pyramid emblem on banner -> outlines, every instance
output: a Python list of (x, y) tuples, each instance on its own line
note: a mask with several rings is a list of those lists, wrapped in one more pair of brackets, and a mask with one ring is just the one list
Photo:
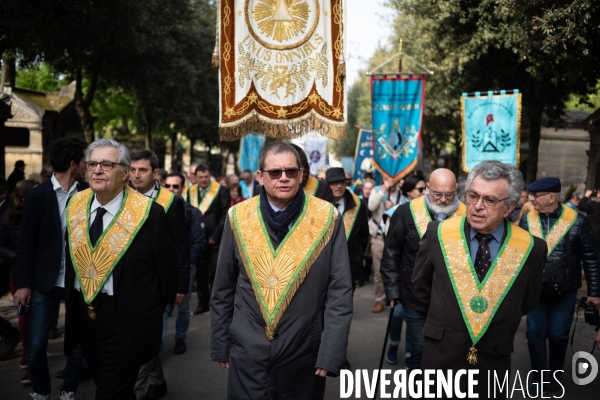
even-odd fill
[(498, 148), (492, 143), (490, 142), (488, 142), (484, 147), (482, 151), (483, 152), (499, 152)]
[(286, 5), (284, 0), (280, 0), (277, 8), (273, 16), (272, 21), (284, 21), (289, 22), (293, 21), (293, 18), (289, 10)]

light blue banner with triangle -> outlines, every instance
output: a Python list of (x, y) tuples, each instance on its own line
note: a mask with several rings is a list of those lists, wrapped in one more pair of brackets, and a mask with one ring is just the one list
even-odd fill
[(486, 160), (496, 160), (519, 167), (520, 126), (521, 114), (521, 95), (518, 90), (507, 91), (503, 90), (495, 92), (475, 92), (473, 96), (469, 96), (464, 92), (461, 98), (461, 105), (463, 140), (463, 168), (467, 173), (477, 164)]

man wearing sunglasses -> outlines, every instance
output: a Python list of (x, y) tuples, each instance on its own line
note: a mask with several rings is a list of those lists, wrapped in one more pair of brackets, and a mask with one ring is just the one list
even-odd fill
[(198, 305), (194, 312), (195, 316), (208, 311), (212, 285), (216, 271), (221, 239), (225, 222), (225, 218), (231, 202), (229, 190), (211, 179), (211, 171), (207, 165), (202, 164), (197, 166), (195, 171), (197, 184), (191, 187), (188, 193), (188, 202), (203, 214), (207, 246), (204, 256), (200, 258), (196, 272), (196, 278)]
[(531, 183), (528, 187), (534, 210), (524, 215), (519, 225), (533, 235), (545, 240), (548, 246), (548, 257), (544, 272), (544, 281), (554, 278), (551, 283), (544, 283), (539, 305), (527, 316), (527, 337), (532, 369), (553, 371), (547, 376), (534, 376), (538, 385), (543, 381), (548, 383), (543, 389), (560, 392), (562, 388), (561, 379), (562, 372), (556, 372), (564, 369), (565, 356), (568, 346), (569, 335), (578, 288), (581, 287), (581, 268), (585, 271), (587, 286), (588, 302), (600, 308), (600, 261), (598, 251), (595, 245), (594, 234), (588, 219), (560, 202), (561, 183), (558, 178), (546, 177)]
[(336, 376), (344, 362), (352, 313), (352, 287), (347, 245), (341, 216), (334, 206), (313, 196), (307, 196), (301, 188), (303, 171), (297, 150), (285, 143), (273, 142), (266, 145), (260, 153), (257, 177), (263, 186), (261, 194), (231, 208), (225, 226), (211, 301), (211, 358), (223, 368), (229, 368), (228, 398), (277, 399), (295, 398), (322, 399), (325, 393), (325, 375)]
[[(422, 332), (424, 338), (421, 368), (444, 370), (478, 370), (477, 383), (469, 388), (481, 398), (488, 398), (488, 391), (493, 383), (487, 379), (495, 374), (501, 379), (510, 372), (514, 338), (523, 315), (533, 310), (539, 301), (543, 269), (547, 248), (544, 242), (509, 222), (507, 218), (514, 209), (524, 185), (522, 175), (516, 167), (496, 161), (485, 161), (476, 165), (469, 174), (466, 183), (466, 217), (456, 217), (428, 223), (421, 241), (412, 278), (415, 295), (428, 314)], [(460, 383), (460, 390), (467, 391), (467, 379)], [(451, 193), (451, 190), (438, 188), (437, 193)], [(507, 396), (508, 387), (495, 395)]]
[(326, 171), (326, 181), (329, 185), (334, 195), (334, 204), (342, 216), (346, 233), (350, 263), (350, 267), (352, 278), (353, 290), (361, 273), (363, 257), (367, 243), (369, 233), (368, 228), (368, 221), (365, 206), (355, 194), (347, 188), (348, 184), (348, 179), (345, 174), (343, 168), (331, 168)]

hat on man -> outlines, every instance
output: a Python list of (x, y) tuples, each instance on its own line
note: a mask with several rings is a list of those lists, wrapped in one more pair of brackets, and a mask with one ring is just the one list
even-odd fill
[(561, 183), (559, 179), (554, 177), (547, 177), (536, 180), (527, 187), (530, 192), (544, 192), (557, 193), (561, 192)]
[(16, 161), (14, 166), (17, 167), (25, 167), (26, 165), (23, 160), (18, 160)]
[(345, 172), (343, 168), (335, 167), (337, 168), (331, 168), (326, 171), (326, 177), (325, 181), (328, 183), (331, 183), (343, 181), (347, 181), (348, 179), (345, 174)]

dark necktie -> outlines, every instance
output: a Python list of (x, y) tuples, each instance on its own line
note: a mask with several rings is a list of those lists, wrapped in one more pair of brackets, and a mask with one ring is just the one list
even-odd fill
[(483, 281), (491, 265), (491, 257), (490, 250), (487, 242), (491, 239), (491, 235), (487, 234), (481, 234), (477, 233), (476, 237), (479, 242), (479, 246), (475, 260), (475, 269), (477, 273), (480, 283)]
[(339, 203), (335, 203), (335, 207), (339, 210), (339, 206), (340, 204)]
[(106, 212), (106, 208), (101, 207), (96, 210), (96, 216), (89, 230), (90, 239), (93, 246), (95, 246), (102, 233), (104, 229), (103, 224), (103, 216)]

